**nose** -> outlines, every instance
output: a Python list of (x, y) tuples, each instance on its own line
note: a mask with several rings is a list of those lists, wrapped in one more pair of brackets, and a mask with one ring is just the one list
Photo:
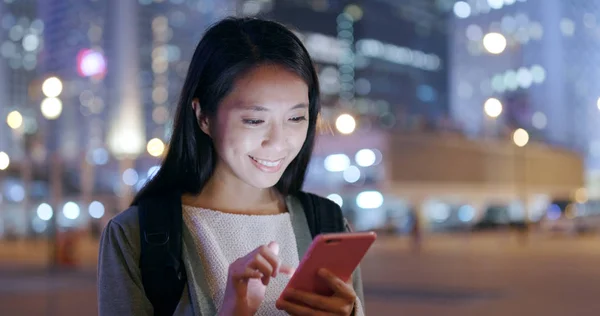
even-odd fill
[(284, 151), (286, 141), (287, 137), (286, 136), (286, 132), (282, 124), (272, 124), (269, 128), (264, 138), (262, 143), (262, 147), (267, 149), (271, 149), (276, 152), (280, 152)]

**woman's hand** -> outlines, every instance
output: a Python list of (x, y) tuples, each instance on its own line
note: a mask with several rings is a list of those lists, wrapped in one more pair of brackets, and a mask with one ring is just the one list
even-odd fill
[(347, 316), (352, 314), (357, 296), (350, 282), (346, 283), (324, 268), (318, 271), (318, 275), (325, 279), (330, 287), (335, 293), (331, 296), (326, 296), (290, 289), (283, 293), (283, 299), (278, 300), (276, 304), (277, 308), (285, 311), (291, 315), (297, 316), (310, 315), (340, 315)]
[(260, 246), (245, 256), (238, 259), (229, 266), (227, 283), (223, 303), (220, 309), (219, 315), (236, 316), (245, 316), (254, 315), (264, 299), (266, 287), (269, 283), (272, 277), (276, 277), (278, 273), (291, 274), (294, 272), (294, 268), (281, 264), (278, 256), (279, 252), (279, 246), (276, 242), (272, 242), (267, 245)]

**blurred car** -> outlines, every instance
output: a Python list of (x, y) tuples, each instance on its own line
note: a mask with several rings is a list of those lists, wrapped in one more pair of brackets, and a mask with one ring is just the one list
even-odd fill
[(475, 221), (477, 213), (476, 209), (471, 204), (465, 204), (431, 200), (424, 204), (424, 208), (429, 228), (432, 232), (457, 231), (465, 231), (470, 229)]
[(527, 225), (525, 221), (524, 211), (522, 207), (519, 203), (513, 203), (509, 205), (496, 204), (489, 205), (485, 210), (480, 220), (472, 226), (474, 231), (504, 229), (526, 229)]
[(576, 234), (580, 234), (600, 231), (600, 201), (589, 201), (585, 203), (577, 203), (573, 201), (565, 200), (554, 200), (547, 209), (546, 214), (540, 223), (540, 227), (543, 231), (555, 233)]
[(473, 230), (484, 230), (504, 228), (508, 227), (510, 225), (511, 221), (509, 214), (509, 207), (505, 205), (491, 205), (486, 208), (480, 221), (479, 221), (473, 226)]

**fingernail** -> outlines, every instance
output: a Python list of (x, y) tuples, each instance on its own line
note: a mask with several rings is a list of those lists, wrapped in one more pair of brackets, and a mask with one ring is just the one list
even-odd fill
[(278, 243), (274, 241), (270, 243), (269, 242), (268, 247), (276, 254), (274, 255), (279, 255), (280, 248)]

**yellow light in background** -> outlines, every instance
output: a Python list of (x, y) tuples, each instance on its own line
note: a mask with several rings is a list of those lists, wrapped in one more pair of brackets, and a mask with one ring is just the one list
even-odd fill
[(61, 93), (63, 89), (63, 85), (61, 81), (61, 80), (56, 77), (50, 77), (43, 82), (42, 87), (42, 91), (46, 97), (50, 98), (54, 98), (59, 96)]
[(356, 122), (354, 118), (351, 115), (347, 114), (341, 114), (336, 120), (335, 124), (338, 131), (343, 134), (350, 134), (354, 131), (356, 126)]
[(4, 170), (7, 169), (10, 163), (10, 160), (8, 155), (4, 152), (0, 152), (0, 170)]
[(486, 115), (492, 118), (497, 118), (502, 113), (503, 109), (502, 103), (497, 99), (495, 98), (488, 98), (484, 104), (484, 110)]
[(507, 45), (506, 39), (503, 35), (499, 33), (492, 32), (486, 34), (483, 38), (483, 46), (489, 53), (494, 54), (498, 54), (502, 53), (505, 49)]
[(529, 135), (527, 131), (521, 128), (518, 128), (513, 134), (513, 140), (515, 144), (519, 147), (522, 147), (526, 146), (529, 141)]
[(584, 188), (579, 188), (575, 193), (575, 201), (578, 203), (583, 204), (581, 203), (586, 203), (588, 200), (587, 190)]
[(12, 111), (7, 115), (7, 119), (6, 120), (9, 127), (13, 129), (17, 129), (21, 127), (23, 122), (23, 118), (21, 114), (17, 111)]
[(41, 111), (43, 116), (47, 119), (52, 120), (56, 119), (61, 115), (62, 111), (62, 102), (60, 99), (53, 97), (48, 97), (43, 100), (41, 104)]
[(154, 138), (147, 142), (147, 150), (149, 154), (155, 157), (158, 157), (162, 155), (165, 149), (165, 145), (164, 145), (163, 141), (157, 138)]
[(345, 7), (344, 12), (352, 17), (354, 22), (358, 21), (362, 18), (363, 14), (363, 10), (358, 5), (352, 4)]
[(597, 106), (600, 111), (600, 96), (597, 100)]

